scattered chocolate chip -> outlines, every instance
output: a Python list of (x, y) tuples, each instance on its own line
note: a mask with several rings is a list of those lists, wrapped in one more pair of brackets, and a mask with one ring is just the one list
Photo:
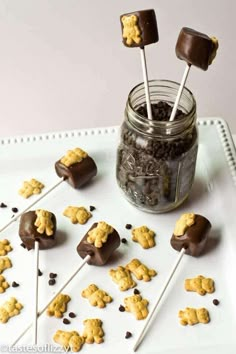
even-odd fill
[(70, 319), (71, 318), (75, 318), (76, 317), (75, 313), (71, 312), (69, 314)]
[(125, 228), (129, 230), (133, 227), (132, 226), (131, 224), (126, 224)]
[(218, 306), (220, 302), (219, 301), (218, 299), (214, 299), (213, 302), (214, 305), (217, 306)]
[(132, 335), (132, 333), (128, 331), (127, 330), (125, 337), (127, 339), (131, 337)]
[(122, 237), (121, 242), (125, 244), (126, 242), (127, 244), (127, 239), (125, 238), (123, 238)]
[(6, 208), (8, 206), (4, 203), (2, 202), (1, 201), (0, 208)]
[(63, 321), (64, 324), (70, 324), (70, 321), (66, 318), (64, 318)]
[(89, 209), (91, 212), (95, 210), (96, 208), (94, 206), (90, 206)]
[(55, 279), (50, 279), (48, 282), (48, 283), (50, 286), (55, 285), (56, 281)]
[(38, 271), (38, 276), (42, 276), (43, 274), (39, 268)]
[(141, 294), (139, 293), (141, 292), (137, 289), (134, 289), (134, 291), (133, 291), (135, 295)]
[(14, 207), (10, 210), (12, 210), (12, 212), (17, 213), (18, 212), (18, 208)]
[(20, 246), (24, 248), (26, 248), (25, 244), (23, 243), (21, 243)]
[(14, 281), (12, 283), (12, 287), (15, 287), (13, 288), (18, 287), (19, 287), (19, 284)]
[(125, 310), (125, 307), (122, 305), (119, 306), (119, 311), (122, 312), (126, 311)]
[(50, 273), (49, 276), (50, 279), (53, 279), (57, 277), (57, 274), (55, 273)]

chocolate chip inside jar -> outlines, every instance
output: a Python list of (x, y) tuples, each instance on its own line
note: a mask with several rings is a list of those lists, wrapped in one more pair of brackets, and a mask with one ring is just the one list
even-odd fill
[[(133, 122), (132, 117), (125, 120), (121, 128), (121, 141), (117, 151), (117, 164), (116, 173), (118, 185), (122, 190), (128, 200), (137, 207), (145, 211), (157, 213), (167, 211), (173, 209), (182, 203), (187, 197), (193, 183), (198, 146), (197, 141), (197, 129), (195, 124), (187, 124), (188, 118), (187, 114), (178, 109), (173, 124), (186, 125), (182, 131), (177, 129), (174, 134), (170, 124), (169, 133), (168, 130), (168, 123), (172, 110), (172, 105), (167, 102), (160, 101), (151, 105), (152, 110), (153, 122), (148, 121), (146, 105), (144, 104), (136, 107), (135, 112), (138, 118)], [(159, 132), (155, 127), (156, 121), (160, 126)]]

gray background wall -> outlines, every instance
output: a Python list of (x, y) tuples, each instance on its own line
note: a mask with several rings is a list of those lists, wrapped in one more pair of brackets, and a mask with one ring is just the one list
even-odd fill
[(126, 99), (131, 88), (142, 80), (139, 50), (126, 48), (122, 45), (119, 15), (126, 12), (153, 7), (156, 12), (160, 37), (159, 43), (146, 47), (149, 78), (166, 78), (180, 82), (185, 64), (176, 58), (174, 48), (180, 29), (185, 25), (218, 37), (220, 46), (216, 60), (206, 73), (196, 68), (191, 69), (187, 85), (194, 93), (198, 102), (198, 117), (217, 116), (226, 119), (230, 126), (232, 132), (236, 134), (235, 103), (236, 84), (235, 65), (235, 26), (236, 2), (232, 0), (181, 0), (175, 1), (157, 0), (8, 0), (0, 0), (0, 136), (4, 136), (70, 129), (76, 129), (120, 124), (123, 118), (123, 112)]

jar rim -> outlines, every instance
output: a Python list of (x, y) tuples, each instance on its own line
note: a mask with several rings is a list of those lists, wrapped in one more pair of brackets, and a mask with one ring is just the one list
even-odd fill
[[(137, 119), (145, 125), (151, 127), (160, 127), (165, 128), (169, 127), (176, 128), (180, 125), (188, 121), (189, 117), (193, 117), (196, 112), (196, 101), (194, 96), (190, 89), (184, 87), (182, 94), (187, 94), (191, 101), (191, 108), (188, 113), (181, 118), (176, 120), (170, 121), (165, 121), (151, 120), (137, 112), (134, 107), (131, 101), (133, 95), (139, 90), (144, 89), (144, 82), (142, 82), (133, 87), (129, 93), (127, 101), (127, 106), (135, 115)], [(168, 88), (168, 87), (173, 88), (179, 89), (180, 83), (171, 80), (163, 79), (154, 79), (149, 81), (149, 87), (156, 87), (160, 86)]]

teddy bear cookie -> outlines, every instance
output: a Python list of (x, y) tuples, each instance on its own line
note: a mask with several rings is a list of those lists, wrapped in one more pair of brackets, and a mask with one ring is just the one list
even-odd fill
[(4, 293), (7, 288), (9, 288), (9, 283), (8, 283), (3, 275), (0, 275), (0, 293)]
[(67, 311), (67, 305), (68, 303), (71, 299), (69, 295), (61, 294), (59, 294), (51, 303), (48, 307), (47, 310), (47, 315), (50, 316), (54, 316), (57, 318), (62, 318), (64, 313)]
[(10, 298), (10, 299), (5, 302), (1, 307), (0, 305), (0, 322), (2, 323), (6, 323), (12, 317), (20, 314), (20, 312), (23, 307), (24, 306), (20, 303), (19, 303), (17, 299), (13, 297)]
[(20, 189), (18, 193), (23, 197), (27, 199), (28, 198), (33, 195), (38, 194), (40, 194), (44, 186), (42, 183), (37, 180), (33, 178), (29, 181), (24, 181), (23, 184), (22, 188)]
[(191, 291), (196, 292), (200, 295), (204, 295), (207, 293), (213, 293), (215, 290), (214, 284), (214, 280), (210, 278), (205, 278), (204, 276), (200, 275), (198, 276), (190, 279), (186, 279), (184, 284), (186, 292), (187, 291)]
[(137, 11), (131, 13), (127, 13), (120, 16), (120, 18), (122, 33), (123, 44), (127, 47), (140, 47), (142, 48), (147, 45), (158, 42), (159, 38), (156, 19), (155, 11), (152, 9)]
[(5, 239), (1, 240), (0, 241), (0, 256), (6, 256), (11, 250), (12, 252), (12, 248), (10, 244), (9, 240)]
[(149, 302), (148, 301), (148, 300), (142, 298), (141, 295), (137, 294), (129, 297), (126, 297), (124, 300), (125, 306), (125, 310), (128, 312), (132, 312), (137, 320), (141, 320), (145, 319), (148, 315), (148, 311), (147, 306)]
[(7, 257), (1, 257), (0, 260), (0, 274), (5, 270), (12, 267), (12, 265), (11, 260)]
[(142, 263), (137, 259), (134, 259), (128, 263), (125, 267), (127, 269), (139, 280), (143, 280), (146, 282), (151, 280), (152, 278), (152, 277), (156, 276), (157, 272), (153, 269), (149, 269), (147, 266)]
[(112, 302), (112, 297), (107, 294), (106, 292), (101, 289), (100, 289), (94, 284), (90, 284), (87, 288), (83, 290), (81, 294), (82, 296), (83, 297), (88, 299), (90, 304), (93, 306), (99, 306), (97, 307), (102, 308), (106, 307), (106, 304)]
[(111, 276), (113, 281), (119, 285), (119, 290), (124, 291), (125, 291), (132, 288), (136, 286), (136, 283), (132, 278), (131, 274), (129, 270), (122, 266), (118, 266), (117, 269), (112, 269), (109, 271), (109, 275)]
[(84, 326), (83, 337), (85, 338), (85, 342), (88, 344), (96, 343), (99, 344), (103, 342), (104, 341), (103, 336), (104, 336), (104, 332), (102, 328), (102, 321), (99, 319), (87, 319), (83, 321)]
[(188, 325), (194, 325), (200, 323), (206, 324), (207, 323), (211, 320), (210, 319), (208, 311), (206, 308), (201, 308), (197, 309), (188, 307), (184, 310), (180, 310), (178, 314), (178, 316), (180, 319), (180, 324), (185, 326)]
[(77, 331), (67, 331), (57, 330), (53, 337), (53, 339), (56, 343), (61, 345), (66, 352), (67, 352), (70, 350), (73, 352), (79, 352), (81, 349), (84, 343), (84, 339), (82, 336), (81, 337)]
[(97, 224), (96, 228), (94, 228), (88, 232), (87, 242), (94, 245), (97, 248), (102, 248), (103, 244), (107, 242), (108, 236), (113, 233), (114, 230), (112, 226), (109, 225), (105, 222), (102, 221)]
[(155, 235), (154, 231), (150, 230), (147, 226), (142, 226), (132, 230), (132, 240), (135, 242), (137, 242), (145, 249), (151, 248), (155, 246), (155, 241), (154, 239)]
[(68, 217), (73, 224), (77, 224), (77, 223), (81, 224), (85, 224), (89, 219), (92, 215), (87, 209), (83, 207), (69, 206), (64, 210), (63, 215), (67, 217)]

